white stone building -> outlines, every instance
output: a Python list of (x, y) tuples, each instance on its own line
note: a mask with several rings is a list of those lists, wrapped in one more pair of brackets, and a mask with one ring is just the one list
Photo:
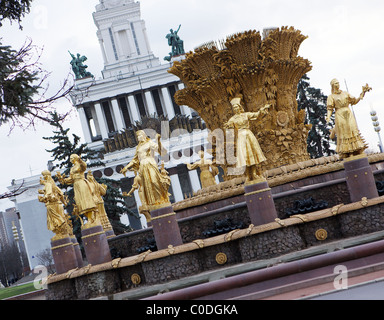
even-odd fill
[[(100, 0), (93, 15), (104, 63), (101, 80), (90, 77), (77, 80), (71, 96), (74, 105), (78, 110), (85, 139), (91, 148), (97, 150), (104, 150), (107, 141), (146, 117), (157, 116), (166, 117), (170, 120), (179, 116), (195, 119), (198, 115), (188, 107), (176, 105), (173, 98), (176, 91), (182, 89), (183, 85), (177, 77), (167, 72), (171, 66), (169, 62), (161, 61), (152, 53), (147, 37), (145, 24), (140, 15), (140, 3), (133, 0)], [(201, 188), (198, 171), (187, 171), (185, 164), (199, 160), (198, 152), (202, 147), (206, 148), (208, 132), (202, 127), (189, 132), (185, 130), (169, 134), (167, 123), (165, 123), (162, 143), (168, 151), (169, 159), (165, 164), (171, 179), (171, 202), (180, 201)], [(41, 227), (46, 225), (46, 208), (37, 199), (40, 175), (34, 177), (26, 178), (24, 187), (27, 191), (13, 199), (20, 214), (31, 269), (37, 265), (35, 254), (50, 246), (51, 232)], [(122, 181), (122, 192), (128, 192), (131, 188), (134, 176), (131, 172), (125, 177), (118, 172), (131, 161), (135, 153), (135, 147), (110, 150), (102, 156), (105, 167), (92, 169), (95, 177), (105, 177)], [(126, 199), (128, 206), (134, 213), (141, 204), (136, 190), (133, 197)], [(147, 226), (143, 215), (140, 220), (129, 215), (129, 223), (135, 230)], [(19, 185), (22, 179), (14, 184)]]

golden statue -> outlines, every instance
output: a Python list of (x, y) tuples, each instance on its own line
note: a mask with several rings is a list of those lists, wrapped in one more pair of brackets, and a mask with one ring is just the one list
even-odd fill
[(138, 190), (139, 197), (141, 202), (143, 206), (146, 206), (145, 199), (143, 195), (142, 185), (140, 176), (136, 170), (133, 170), (135, 175), (131, 190), (130, 189), (129, 193), (123, 193), (124, 196), (131, 197), (135, 190)]
[(47, 170), (42, 172), (43, 179), (40, 178), (40, 184), (44, 185), (44, 189), (37, 192), (43, 195), (38, 197), (40, 202), (44, 203), (47, 209), (47, 228), (56, 234), (52, 239), (52, 241), (61, 239), (67, 237), (71, 235), (72, 231), (68, 223), (68, 220), (64, 211), (64, 206), (68, 203), (61, 189), (57, 187), (53, 179), (52, 180), (51, 172)]
[(121, 170), (121, 173), (125, 175), (128, 170), (137, 172), (137, 176), (139, 176), (142, 192), (142, 204), (147, 206), (149, 211), (155, 210), (166, 206), (170, 206), (169, 194), (168, 192), (170, 185), (170, 179), (164, 167), (164, 163), (162, 166), (162, 170), (160, 171), (154, 158), (155, 152), (156, 152), (163, 156), (164, 151), (160, 141), (160, 135), (157, 135), (157, 143), (153, 142), (146, 134), (144, 131), (140, 130), (136, 132), (138, 143), (136, 150), (136, 153), (133, 159), (126, 167)]
[(366, 93), (372, 90), (368, 85), (364, 86), (361, 95), (356, 99), (347, 92), (340, 90), (340, 85), (338, 79), (333, 79), (331, 82), (332, 92), (327, 101), (327, 106), (328, 112), (326, 120), (328, 124), (335, 109), (335, 127), (332, 133), (331, 138), (335, 135), (337, 136), (337, 147), (336, 151), (341, 159), (348, 158), (348, 157), (363, 154), (365, 149), (368, 147), (360, 133), (354, 116), (349, 106), (351, 105), (355, 105), (363, 99)]
[(268, 113), (267, 111), (270, 107), (268, 104), (257, 112), (245, 112), (241, 104), (241, 98), (235, 98), (230, 101), (235, 115), (223, 126), (226, 128), (235, 128), (237, 131), (236, 154), (236, 168), (246, 168), (246, 181), (249, 182), (259, 180), (262, 174), (259, 164), (267, 160), (254, 134), (250, 129), (250, 121), (257, 120), (260, 115), (264, 115)]
[(141, 206), (139, 208), (139, 213), (144, 215), (146, 217), (146, 221), (149, 222), (151, 221), (151, 217), (148, 208), (144, 194), (142, 184), (142, 180), (139, 174), (135, 169), (134, 171), (135, 177), (132, 186), (131, 190), (127, 193), (125, 192), (124, 191), (123, 196), (127, 197), (131, 197), (135, 190), (138, 190), (138, 194), (141, 202)]
[(103, 196), (105, 196), (107, 191), (107, 186), (104, 184), (99, 184), (94, 177), (91, 171), (88, 171), (87, 178), (90, 184), (93, 194), (96, 196), (97, 200), (96, 205), (97, 203), (98, 213), (97, 211), (98, 218), (105, 232), (109, 231), (113, 231), (113, 229), (108, 218), (105, 208), (104, 203)]
[(214, 165), (212, 161), (204, 158), (204, 151), (200, 150), (202, 151), (199, 151), (200, 160), (193, 164), (186, 164), (188, 169), (190, 170), (194, 170), (198, 168), (201, 170), (200, 179), (202, 187), (202, 189), (204, 189), (217, 184), (215, 178), (218, 174), (219, 173), (218, 168)]
[(83, 226), (87, 228), (95, 226), (99, 224), (97, 213), (97, 199), (92, 191), (92, 187), (89, 181), (85, 177), (85, 173), (87, 169), (86, 163), (77, 154), (73, 154), (70, 156), (70, 160), (73, 165), (70, 171), (70, 175), (68, 178), (61, 175), (58, 171), (57, 176), (61, 184), (66, 185), (73, 184), (74, 192), (74, 197), (78, 214), (79, 216), (84, 215), (87, 219), (88, 223)]

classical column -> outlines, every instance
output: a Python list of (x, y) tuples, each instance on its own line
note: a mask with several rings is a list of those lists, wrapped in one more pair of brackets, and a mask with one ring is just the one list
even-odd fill
[(166, 113), (167, 113), (169, 121), (175, 117), (175, 113), (171, 97), (169, 91), (167, 87), (162, 87), (164, 88), (161, 88), (162, 93), (165, 104)]
[(78, 109), (80, 120), (86, 143), (92, 143), (92, 137), (89, 126), (88, 121), (86, 116), (85, 111), (83, 107), (79, 107)]
[(137, 190), (134, 191), (134, 196), (136, 203), (138, 211), (139, 211), (139, 207), (143, 205), (142, 204), (141, 200), (139, 196), (139, 191)]
[(172, 174), (174, 175), (170, 175), (171, 180), (172, 188), (174, 194), (173, 195), (175, 199), (176, 203), (177, 202), (184, 200), (180, 182), (178, 174)]
[(105, 119), (102, 108), (100, 103), (95, 103), (95, 108), (97, 119), (98, 124), (100, 129), (101, 134), (103, 139), (107, 139), (109, 138), (107, 125)]
[(99, 43), (102, 53), (104, 64), (106, 65), (108, 62), (105, 50), (104, 43), (102, 36), (100, 31), (97, 32), (97, 38), (98, 36)]
[(149, 115), (151, 116), (155, 114), (157, 114), (156, 108), (155, 106), (151, 92), (152, 91), (146, 91), (145, 93), (145, 97), (147, 104)]
[(133, 95), (129, 95), (128, 98), (129, 106), (129, 110), (130, 108), (133, 124), (136, 121), (140, 121), (141, 119), (140, 114), (139, 114), (135, 99)]
[(111, 100), (112, 109), (114, 116), (117, 128), (117, 131), (121, 131), (125, 128), (120, 110), (117, 99), (115, 99), (115, 98)]
[[(192, 116), (192, 112), (190, 108), (187, 106), (184, 105), (179, 107), (181, 108), (183, 114), (187, 116)], [(182, 83), (181, 83), (177, 85), (178, 89), (181, 90), (185, 88), (184, 84)]]
[(196, 192), (201, 189), (201, 186), (197, 170), (192, 170), (188, 172), (190, 179), (193, 191), (194, 192)]

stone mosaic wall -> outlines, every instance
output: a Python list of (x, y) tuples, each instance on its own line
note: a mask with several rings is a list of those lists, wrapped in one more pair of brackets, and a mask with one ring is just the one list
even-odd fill
[[(104, 271), (50, 284), (47, 293), (47, 299), (57, 300), (86, 299), (112, 294), (134, 288), (164, 283), (216, 269), (247, 262), (272, 258), (314, 246), (359, 235), (380, 231), (384, 229), (384, 204), (377, 205), (319, 220), (269, 231), (213, 246), (207, 247), (176, 255), (171, 255), (157, 260), (147, 261), (131, 266)], [(320, 229), (326, 230), (327, 236), (326, 240), (318, 240), (315, 233)], [(132, 278), (133, 274), (140, 277), (140, 284), (134, 284)], [(226, 261), (221, 265), (218, 255), (225, 253)]]
[[(235, 240), (211, 246), (201, 247), (191, 251), (175, 255), (170, 255), (156, 260), (141, 262), (131, 266), (112, 269), (61, 281), (49, 284), (46, 295), (47, 299), (56, 300), (87, 299), (113, 294), (135, 288), (160, 284), (225, 267), (242, 263), (273, 258), (310, 247), (356, 236), (384, 230), (384, 202), (375, 205), (313, 221), (289, 226), (256, 234)], [(235, 221), (242, 221), (248, 226), (250, 222), (245, 204), (238, 204), (229, 209), (218, 210), (195, 217), (180, 220), (179, 224), (184, 243), (204, 238), (203, 232), (219, 219), (231, 218)], [(342, 203), (349, 203), (345, 183), (336, 183), (320, 188), (300, 191), (281, 197), (277, 197), (275, 203), (281, 220), (285, 209), (297, 199), (301, 199), (314, 194), (317, 200), (326, 199), (330, 202), (330, 207)], [(153, 237), (152, 228), (111, 239), (108, 244), (123, 258), (137, 255), (136, 249), (146, 245), (147, 239)], [(319, 229), (325, 238), (319, 239), (318, 235)]]

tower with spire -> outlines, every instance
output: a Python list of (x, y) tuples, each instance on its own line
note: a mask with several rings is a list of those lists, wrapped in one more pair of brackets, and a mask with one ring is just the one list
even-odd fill
[(96, 5), (96, 12), (93, 13), (93, 18), (98, 30), (97, 35), (100, 45), (104, 63), (103, 77), (108, 78), (116, 76), (122, 77), (133, 73), (160, 65), (159, 59), (155, 57), (151, 50), (146, 31), (145, 21), (141, 19), (140, 3), (133, 0), (100, 0), (100, 4)]
[[(176, 91), (185, 87), (178, 77), (168, 72), (172, 62), (162, 62), (152, 53), (147, 36), (145, 22), (141, 17), (140, 2), (133, 0), (99, 0), (93, 16), (104, 65), (101, 71), (102, 77), (97, 76), (97, 70), (89, 70), (96, 77), (85, 77), (76, 79), (74, 88), (70, 93), (73, 105), (77, 109), (82, 128), (84, 140), (90, 148), (100, 151), (105, 167), (92, 168), (94, 177), (112, 179), (121, 182), (121, 192), (130, 192), (135, 177), (133, 172), (128, 172), (125, 178), (119, 171), (130, 162), (135, 154), (135, 147), (125, 147), (123, 134), (133, 132), (133, 127), (155, 118), (168, 120), (179, 123), (180, 118), (185, 117), (193, 118), (199, 124), (197, 114), (187, 106), (180, 106), (175, 103), (174, 96)], [(206, 129), (202, 128), (190, 134), (179, 132), (177, 136), (168, 138), (168, 150), (170, 161), (165, 163), (165, 168), (169, 173), (171, 180), (170, 190), (172, 203), (182, 201), (187, 195), (197, 191), (201, 188), (199, 176), (196, 170), (189, 171), (184, 163), (188, 159), (179, 155), (191, 154), (191, 161), (195, 162), (200, 158), (194, 150), (207, 149), (205, 145), (208, 134)], [(25, 185), (20, 191), (26, 190), (14, 199), (23, 223), (23, 233), (26, 240), (29, 263), (32, 269), (39, 264), (36, 255), (49, 246), (53, 233), (47, 229), (40, 227), (46, 223), (46, 207), (38, 201), (37, 196), (40, 186), (40, 175), (18, 179), (9, 189), (14, 190), (16, 186)], [(142, 203), (137, 189), (132, 196), (125, 199), (128, 209), (138, 214)], [(129, 225), (135, 230), (141, 229), (146, 223), (145, 216), (141, 215), (141, 219), (136, 216), (128, 215)], [(165, 37), (168, 28), (164, 29), (164, 45), (167, 45)]]
[[(125, 132), (130, 131), (136, 125), (154, 118), (168, 119), (171, 123), (180, 122), (182, 117), (196, 118), (197, 114), (187, 106), (180, 106), (175, 103), (174, 96), (177, 91), (185, 87), (178, 77), (168, 72), (173, 62), (161, 63), (151, 50), (147, 35), (145, 22), (141, 17), (140, 2), (133, 0), (100, 0), (93, 15), (93, 19), (97, 28), (97, 34), (104, 62), (101, 79), (90, 78), (78, 79), (74, 89), (71, 93), (73, 104), (78, 110), (85, 140), (91, 149), (103, 151), (106, 167), (99, 169), (95, 168), (94, 177), (105, 177), (121, 181), (126, 184), (122, 191), (129, 192), (134, 176), (130, 171), (125, 179), (120, 173), (121, 166), (129, 163), (135, 152), (134, 148), (115, 144)], [(199, 134), (192, 135), (195, 141), (182, 145), (176, 143), (170, 147), (170, 161), (166, 163), (166, 168), (171, 177), (172, 201), (176, 202), (184, 199), (186, 194), (191, 194), (201, 188), (197, 172), (193, 171), (189, 172), (179, 156), (186, 148), (189, 152), (192, 146), (201, 147), (203, 136), (207, 135), (206, 130), (200, 130)], [(138, 211), (140, 204), (140, 200), (136, 191), (135, 197), (127, 200), (132, 211)], [(164, 29), (164, 45), (168, 45), (165, 37), (167, 29)], [(131, 226), (135, 227), (131, 218)], [(187, 131), (186, 136), (190, 137)]]

